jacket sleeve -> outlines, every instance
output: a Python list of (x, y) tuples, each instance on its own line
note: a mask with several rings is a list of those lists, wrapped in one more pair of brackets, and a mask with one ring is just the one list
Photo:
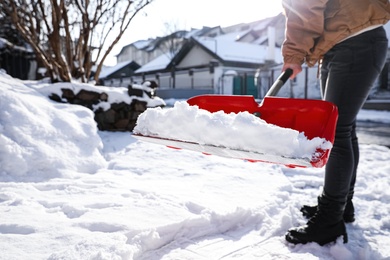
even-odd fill
[(306, 61), (309, 66), (315, 65), (306, 59), (306, 57), (311, 51), (311, 50), (315, 45), (318, 38), (322, 35), (324, 28), (324, 13), (328, 0), (283, 0), (283, 7), (285, 11), (286, 21), (286, 25), (285, 40), (282, 47), (282, 52), (285, 63), (302, 64)]

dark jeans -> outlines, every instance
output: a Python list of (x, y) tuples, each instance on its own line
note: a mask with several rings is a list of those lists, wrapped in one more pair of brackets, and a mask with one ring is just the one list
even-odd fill
[(356, 174), (359, 158), (359, 148), (355, 130), (356, 116), (363, 105), (375, 81), (378, 77), (384, 65), (387, 53), (388, 43), (385, 30), (381, 27), (373, 30), (368, 31), (339, 43), (326, 53), (323, 60), (321, 68), (321, 86), (323, 99), (334, 103), (338, 108), (339, 116), (336, 128), (335, 140), (325, 170), (324, 194), (333, 200), (341, 202), (345, 202), (348, 196), (352, 197), (356, 178)]

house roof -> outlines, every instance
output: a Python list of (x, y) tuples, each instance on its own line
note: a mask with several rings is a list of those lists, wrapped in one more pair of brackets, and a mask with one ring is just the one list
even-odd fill
[(246, 29), (248, 30), (240, 31), (235, 31), (231, 32), (218, 36), (218, 39), (220, 39), (232, 41), (237, 41), (239, 40), (244, 36), (246, 35), (253, 30), (249, 29)]
[(133, 46), (139, 50), (143, 50), (149, 52), (150, 52), (156, 49), (162, 42), (168, 38), (182, 38), (189, 39), (192, 37), (198, 36), (202, 36), (206, 35), (214, 30), (218, 30), (222, 31), (221, 27), (219, 26), (213, 27), (209, 27), (205, 26), (200, 29), (195, 29), (193, 28), (189, 31), (185, 30), (181, 30), (174, 32), (169, 35), (162, 37), (158, 37), (150, 39), (144, 40), (139, 40), (123, 47), (122, 48), (120, 52), (115, 56), (118, 56), (122, 54), (128, 47)]
[(130, 44), (124, 46), (121, 50), (116, 56), (120, 56), (128, 47), (133, 46), (138, 49), (141, 50), (148, 47), (152, 42), (156, 40), (155, 37), (154, 39), (140, 40), (137, 41)]
[(134, 61), (124, 61), (126, 62), (121, 62), (115, 65), (116, 66), (106, 67), (103, 69), (102, 70), (99, 76), (100, 79), (103, 79), (108, 77), (112, 74), (126, 66), (132, 63), (134, 63)]
[(169, 64), (171, 61), (171, 60), (167, 54), (162, 54), (164, 55), (161, 55), (155, 59), (144, 65), (142, 67), (135, 71), (137, 73), (142, 73), (151, 71), (155, 71), (162, 70), (166, 69)]
[(149, 39), (147, 40), (140, 40), (133, 43), (134, 47), (136, 47), (138, 49), (143, 49), (147, 47), (154, 39)]
[[(218, 59), (225, 61), (229, 61), (249, 63), (255, 63), (259, 64), (264, 63), (268, 56), (268, 46), (242, 42), (239, 42), (227, 40), (222, 37), (208, 38), (201, 37), (199, 38), (193, 39), (206, 48), (215, 55)], [(275, 63), (282, 63), (282, 58), (280, 48), (275, 48), (276, 52), (280, 54), (280, 55), (275, 55)]]
[(210, 29), (210, 27), (204, 27), (201, 29), (196, 29), (192, 28), (185, 36), (185, 38), (190, 39), (190, 38), (195, 36), (202, 35), (205, 31), (209, 31)]
[(0, 38), (0, 49), (9, 48), (14, 50), (17, 51), (28, 53), (33, 53), (33, 51), (30, 45), (26, 44), (26, 46), (18, 46), (13, 44), (6, 39), (1, 37)]
[[(268, 46), (232, 41), (228, 38), (227, 40), (224, 34), (220, 37), (211, 38), (209, 37), (192, 37), (186, 48), (184, 48), (171, 60), (167, 54), (161, 55), (150, 62), (146, 64), (136, 71), (137, 74), (142, 73), (162, 70), (166, 70), (171, 64), (173, 60), (178, 64), (183, 57), (196, 45), (198, 45), (216, 59), (222, 62), (231, 62), (251, 64), (262, 64), (266, 62), (267, 57), (269, 57), (269, 51)], [(275, 63), (282, 63), (282, 57), (280, 48), (275, 48), (274, 53), (274, 59)]]

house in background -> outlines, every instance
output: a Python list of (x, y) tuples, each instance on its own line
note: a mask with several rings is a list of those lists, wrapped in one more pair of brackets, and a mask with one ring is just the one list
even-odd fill
[[(252, 95), (256, 98), (261, 99), (279, 75), (281, 70), (282, 60), (280, 47), (284, 39), (285, 19), (283, 13), (276, 16), (250, 23), (239, 24), (223, 28), (217, 27), (211, 28), (205, 27), (200, 30), (179, 31), (166, 37), (141, 41), (125, 46), (117, 56), (117, 61), (130, 60), (138, 61), (141, 66), (132, 77), (121, 79), (130, 83), (135, 82), (140, 83), (147, 80), (158, 82), (157, 95), (162, 98), (181, 98), (185, 99), (195, 95), (211, 93), (220, 94), (237, 94)], [(304, 66), (302, 71), (295, 80), (287, 82), (278, 95), (287, 97), (306, 98), (320, 98), (320, 91), (318, 74), (318, 67), (310, 68)], [(387, 56), (388, 61), (370, 96), (371, 101), (384, 98), (390, 100), (390, 87), (389, 66), (390, 56)], [(385, 26), (390, 37), (390, 23)]]
[(189, 31), (181, 30), (172, 33), (166, 36), (162, 37), (158, 37), (154, 39), (140, 40), (130, 44), (123, 47), (119, 54), (117, 56), (117, 61), (118, 63), (131, 60), (138, 63), (143, 65), (157, 58), (162, 55), (167, 55), (172, 57), (176, 51), (180, 49), (186, 42), (189, 38), (199, 36), (203, 36), (214, 37), (223, 33), (220, 27), (204, 27), (201, 29), (193, 29)]
[(13, 77), (18, 78), (23, 80), (30, 79), (35, 79), (36, 75), (37, 63), (35, 59), (35, 54), (32, 49), (30, 45), (25, 41), (21, 35), (12, 24), (9, 17), (0, 17), (0, 69), (5, 70), (7, 74), (11, 75)]
[[(127, 87), (129, 83), (130, 83), (135, 71), (141, 67), (137, 62), (131, 61), (126, 61), (118, 63), (114, 66), (105, 68), (102, 71), (99, 76), (99, 80), (98, 85), (110, 86), (114, 86)], [(123, 80), (126, 79), (127, 83)], [(93, 77), (93, 75), (90, 76)]]
[(24, 80), (31, 79), (35, 79), (36, 77), (35, 73), (37, 65), (36, 66), (35, 56), (34, 52), (29, 48), (14, 45), (4, 38), (0, 38), (0, 69), (4, 69), (7, 73), (13, 77), (18, 78)]
[(258, 87), (255, 83), (255, 75), (260, 68), (266, 68), (274, 66), (281, 63), (280, 49), (263, 45), (252, 44), (244, 42), (231, 41), (223, 37), (192, 37), (172, 59), (163, 55), (156, 59), (146, 64), (136, 71), (134, 80), (138, 81), (153, 80), (158, 83), (157, 96), (164, 98), (187, 98), (195, 95), (212, 93), (227, 94), (250, 94), (258, 97)]
[[(281, 63), (280, 46), (284, 38), (284, 15), (280, 15), (251, 23), (234, 25), (224, 28), (216, 27), (212, 28), (204, 27), (199, 30), (194, 29), (186, 33), (182, 33), (183, 38), (177, 48), (166, 49), (157, 57), (150, 59), (156, 54), (155, 41), (148, 40), (152, 45), (141, 45), (141, 41), (125, 46), (117, 56), (118, 61), (131, 57), (132, 60), (144, 61), (149, 60), (145, 63), (141, 63), (142, 67), (136, 71), (134, 76), (131, 80), (138, 82), (152, 80), (158, 83), (157, 95), (163, 98), (187, 98), (196, 94), (213, 93), (228, 93), (241, 94), (250, 93), (257, 97), (261, 94), (256, 77), (261, 69), (262, 75), (273, 73), (272, 71), (265, 73), (270, 68)], [(135, 52), (136, 46), (143, 49)], [(169, 37), (164, 39), (169, 43)], [(164, 45), (160, 41), (160, 46)], [(142, 41), (143, 44), (148, 41)]]

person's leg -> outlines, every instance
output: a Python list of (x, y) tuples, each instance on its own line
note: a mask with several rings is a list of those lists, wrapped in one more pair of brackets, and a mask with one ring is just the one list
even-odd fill
[(323, 69), (327, 77), (324, 94), (324, 99), (333, 103), (338, 107), (339, 115), (336, 130), (335, 141), (325, 171), (324, 194), (327, 194), (335, 200), (341, 202), (345, 202), (350, 191), (351, 183), (353, 188), (354, 186), (359, 156), (359, 151), (356, 134), (356, 116), (366, 100), (370, 90), (381, 71), (385, 61), (387, 49), (387, 43), (386, 34), (382, 27), (347, 40), (339, 44), (328, 53), (324, 58)]
[(305, 226), (289, 230), (285, 237), (289, 242), (296, 243), (317, 242), (322, 245), (332, 241), (343, 234), (345, 243), (347, 241), (345, 225), (343, 219), (344, 209), (351, 185), (354, 181), (358, 160), (358, 149), (356, 136), (354, 136), (356, 116), (363, 105), (370, 90), (384, 65), (387, 49), (387, 41), (386, 34), (382, 27), (362, 34), (338, 44), (325, 55), (321, 70), (321, 79), (324, 100), (334, 103), (338, 108), (339, 116), (336, 128), (335, 141), (326, 166), (323, 194), (319, 197), (317, 211)]
[[(347, 200), (343, 216), (345, 223), (350, 223), (355, 221), (355, 215), (353, 201), (352, 201), (354, 194), (354, 188), (356, 180), (357, 170), (358, 165), (359, 161), (359, 148), (358, 139), (356, 133), (356, 123), (355, 121), (352, 127), (351, 138), (353, 153), (353, 160), (354, 158), (353, 169), (351, 179), (349, 187), (349, 191), (347, 196)], [(311, 206), (307, 205), (303, 205), (301, 209), (300, 209), (304, 217), (310, 218), (314, 216), (318, 209), (318, 205)], [(326, 76), (321, 78), (326, 80), (321, 84), (325, 89), (328, 70), (324, 70), (325, 74), (322, 74)]]

